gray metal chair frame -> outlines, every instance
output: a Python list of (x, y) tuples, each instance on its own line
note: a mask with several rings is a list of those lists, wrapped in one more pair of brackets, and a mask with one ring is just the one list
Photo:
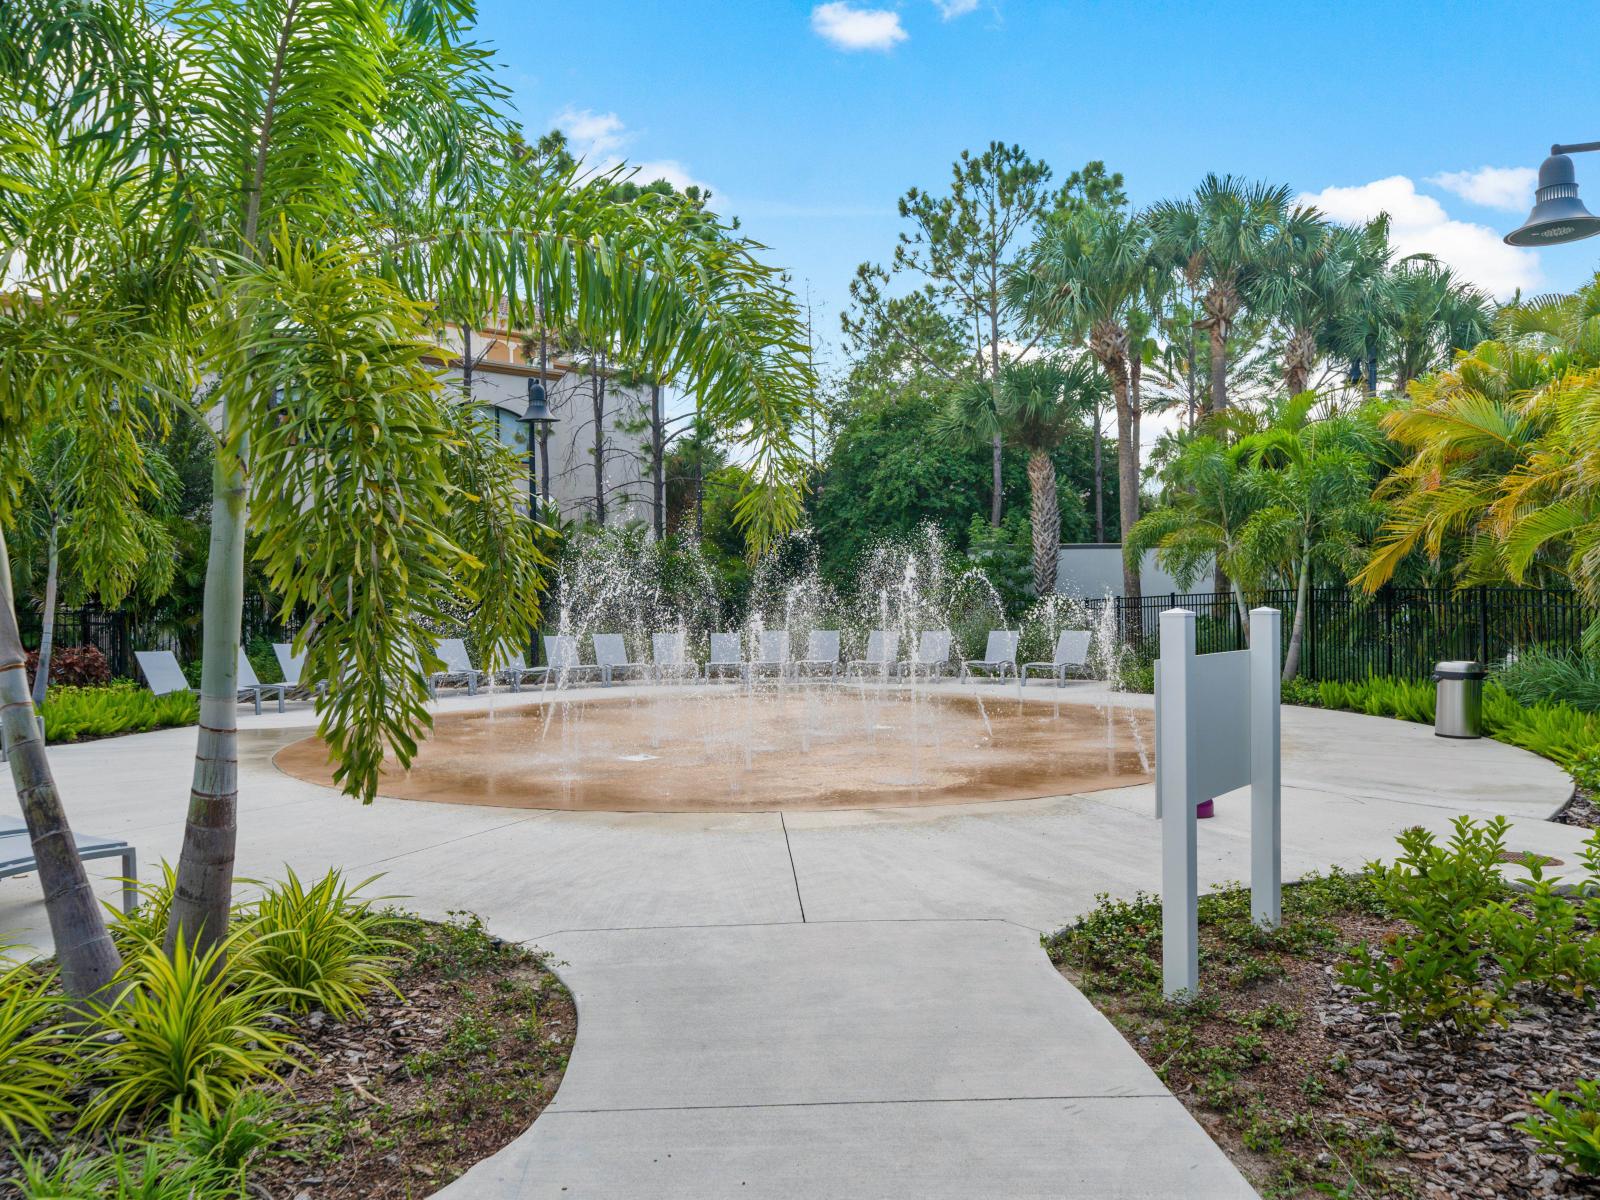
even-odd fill
[(743, 659), (742, 636), (739, 632), (711, 633), (710, 638), (710, 653), (704, 671), (704, 679), (711, 680), (718, 674), (732, 672), (742, 681), (749, 678), (749, 664)]
[(1062, 630), (1058, 637), (1051, 662), (1028, 662), (1021, 666), (1021, 682), (1025, 684), (1030, 672), (1053, 675), (1059, 686), (1064, 686), (1069, 671), (1087, 669), (1092, 635), (1088, 630)]
[[(310, 690), (301, 681), (306, 655), (302, 653), (298, 655), (294, 654), (291, 643), (273, 643), (272, 647), (277, 660), (286, 685), (289, 689), (303, 696)], [(322, 695), (328, 690), (326, 681), (316, 684), (315, 694)]]
[(837, 679), (840, 668), (840, 630), (814, 630), (809, 633), (805, 657), (794, 662), (791, 668), (796, 678), (805, 673), (820, 674), (826, 672), (830, 680)]
[(665, 682), (668, 678), (699, 679), (699, 668), (687, 656), (687, 638), (684, 633), (673, 631), (659, 631), (652, 634), (652, 661), (650, 665), (650, 677), (658, 683)]
[(949, 664), (952, 637), (948, 630), (924, 630), (920, 634), (916, 655), (897, 664), (897, 674), (908, 677), (920, 671), (935, 678), (942, 678)]
[(874, 670), (884, 677), (892, 676), (897, 668), (898, 656), (897, 652), (898, 630), (875, 629), (870, 631), (864, 658), (848, 660), (844, 670), (847, 677), (852, 673), (864, 674)]
[(962, 660), (959, 677), (964, 681), (971, 677), (974, 671), (991, 674), (997, 682), (1004, 680), (1008, 674), (1018, 678), (1017, 650), (1021, 631), (1005, 630), (990, 630), (983, 659)]
[[(137, 886), (137, 852), (129, 843), (117, 840), (73, 835), (79, 856), (84, 861), (112, 857), (121, 858), (123, 867), (123, 908), (125, 913), (134, 913), (139, 901)], [(9, 819), (0, 818), (0, 879), (36, 873), (37, 864), (26, 827)]]
[(444, 669), (428, 673), (426, 679), (430, 697), (437, 700), (439, 688), (447, 686), (465, 687), (469, 696), (473, 696), (485, 677), (484, 673), (472, 666), (463, 638), (440, 639), (435, 649), (444, 664)]
[(528, 677), (537, 677), (547, 686), (552, 680), (571, 679), (588, 675), (599, 677), (602, 669), (595, 663), (582, 663), (579, 644), (576, 638), (570, 635), (546, 635), (543, 639), (546, 665), (526, 669)]
[(494, 682), (507, 684), (513, 693), (520, 692), (523, 680), (541, 675), (545, 671), (544, 667), (528, 667), (521, 652), (513, 652), (508, 657), (508, 662), (494, 673)]
[(650, 673), (650, 663), (628, 660), (625, 640), (621, 634), (609, 634), (595, 633), (590, 636), (595, 655), (595, 661), (600, 671), (602, 686), (610, 687), (618, 672), (644, 677)]
[(286, 696), (292, 685), (285, 683), (261, 683), (241, 646), (238, 653), (237, 680), (240, 699), (248, 698), (253, 701), (255, 714), (260, 715), (262, 711), (262, 697), (267, 694), (275, 694), (278, 713), (284, 713), (286, 706)]
[(746, 669), (749, 674), (771, 671), (781, 677), (788, 674), (790, 662), (790, 640), (788, 629), (762, 630), (759, 635), (756, 653)]

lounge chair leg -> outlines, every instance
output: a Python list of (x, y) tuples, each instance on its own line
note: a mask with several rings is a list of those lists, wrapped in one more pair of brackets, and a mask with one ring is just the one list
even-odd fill
[(254, 714), (257, 716), (261, 715), (262, 707), (261, 692), (258, 688), (254, 693), (253, 697), (254, 705)]
[(131, 915), (137, 910), (139, 899), (137, 884), (137, 851), (131, 847), (121, 857), (123, 868), (123, 908), (125, 915)]

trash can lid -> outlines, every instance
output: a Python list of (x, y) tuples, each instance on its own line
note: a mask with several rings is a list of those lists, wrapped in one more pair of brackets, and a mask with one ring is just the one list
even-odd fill
[(1486, 668), (1479, 662), (1467, 660), (1438, 662), (1435, 667), (1434, 680), (1451, 679), (1484, 679), (1487, 673)]

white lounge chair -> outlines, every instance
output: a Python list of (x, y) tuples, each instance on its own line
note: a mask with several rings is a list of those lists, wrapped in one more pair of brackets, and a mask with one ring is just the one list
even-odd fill
[(943, 630), (926, 630), (921, 632), (915, 656), (898, 663), (898, 673), (909, 676), (916, 674), (942, 678), (949, 661), (951, 649), (951, 632)]
[[(125, 841), (73, 834), (78, 858), (85, 861), (116, 856), (122, 860), (123, 910), (130, 915), (138, 908), (137, 855), (135, 848)], [(0, 879), (36, 873), (37, 862), (26, 826), (19, 820), (0, 816)]]
[(603, 686), (609, 687), (618, 673), (642, 676), (648, 674), (650, 667), (648, 663), (629, 661), (623, 635), (595, 633), (591, 638)]
[(1059, 686), (1065, 686), (1067, 672), (1087, 668), (1091, 641), (1091, 632), (1084, 630), (1063, 630), (1059, 635), (1054, 649), (1052, 662), (1028, 662), (1021, 666), (1021, 681), (1025, 684), (1030, 671), (1053, 675)]
[(738, 632), (725, 633), (711, 633), (710, 638), (710, 653), (703, 676), (709, 681), (717, 674), (735, 673), (741, 680), (748, 677), (748, 664), (743, 660), (742, 637)]
[(506, 655), (505, 664), (495, 670), (493, 677), (494, 682), (507, 684), (513, 693), (520, 692), (522, 683), (527, 677), (540, 677), (546, 668), (527, 666), (523, 654), (519, 651), (510, 651)]
[(792, 667), (796, 677), (805, 673), (821, 674), (825, 671), (831, 679), (837, 678), (840, 665), (840, 632), (836, 630), (814, 630), (809, 633), (805, 657), (795, 662)]
[(255, 714), (260, 715), (262, 708), (262, 698), (264, 694), (275, 694), (279, 713), (284, 713), (287, 692), (293, 687), (287, 683), (261, 683), (242, 647), (238, 651), (237, 682), (240, 699), (249, 699), (253, 700)]
[(484, 673), (473, 667), (463, 638), (440, 639), (435, 650), (444, 665), (444, 669), (428, 673), (427, 682), (430, 696), (436, 700), (440, 686), (465, 686), (469, 696), (475, 695), (477, 688), (484, 679)]
[(174, 653), (170, 651), (136, 651), (134, 656), (150, 691), (157, 695), (192, 691)]
[(962, 661), (960, 675), (964, 681), (975, 671), (991, 674), (998, 681), (1003, 680), (1007, 674), (1018, 676), (1017, 653), (1020, 631), (992, 630), (988, 635), (984, 656), (980, 659)]
[[(272, 647), (284, 681), (290, 690), (303, 692), (307, 689), (302, 682), (306, 653), (295, 654), (291, 643), (273, 643)], [(316, 693), (321, 694), (327, 691), (327, 685), (324, 681), (316, 686)]]
[(781, 677), (787, 673), (790, 660), (790, 640), (787, 628), (786, 629), (762, 630), (759, 635), (756, 655), (749, 665), (749, 670), (754, 673), (769, 668)]
[(870, 670), (886, 676), (894, 671), (897, 660), (898, 633), (894, 630), (874, 629), (869, 634), (865, 657), (848, 661), (846, 668), (846, 676), (853, 672), (864, 674)]
[(667, 678), (698, 678), (698, 667), (688, 660), (686, 649), (686, 635), (681, 632), (654, 632), (652, 636), (652, 663), (650, 669), (652, 678), (661, 683)]
[(558, 683), (563, 680), (572, 680), (579, 677), (600, 674), (599, 665), (581, 662), (579, 642), (576, 637), (569, 635), (546, 635), (543, 640), (546, 665), (527, 669), (528, 676), (540, 678), (542, 682), (548, 684), (553, 678)]

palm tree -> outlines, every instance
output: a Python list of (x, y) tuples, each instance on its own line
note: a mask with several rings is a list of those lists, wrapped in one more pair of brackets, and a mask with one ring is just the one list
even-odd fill
[(1393, 303), (1393, 251), (1389, 241), (1389, 218), (1384, 214), (1351, 231), (1347, 246), (1349, 302), (1341, 306), (1332, 319), (1328, 333), (1330, 348), (1351, 363), (1350, 383), (1361, 382), (1367, 398), (1377, 396), (1379, 364), (1389, 342)]
[[(757, 545), (797, 520), (804, 459), (793, 432), (812, 392), (802, 324), (791, 294), (740, 238), (683, 237), (669, 197), (618, 202), (609, 179), (582, 181), (572, 171), (528, 172), (514, 156), (485, 51), (465, 40), (472, 13), (460, 5), (369, 0), (184, 0), (171, 8), (19, 0), (0, 33), (1, 143), (34, 146), (32, 174), (43, 181), (4, 214), (6, 245), (37, 274), (41, 296), (96, 265), (94, 243), (67, 236), (78, 214), (62, 197), (96, 203), (152, 242), (148, 255), (106, 250), (104, 260), (139, 264), (143, 282), (120, 300), (184, 357), (164, 382), (208, 379), (184, 415), (202, 414), (216, 431), (199, 739), (169, 934), (209, 945), (226, 930), (237, 828), (236, 671), (247, 525), (274, 592), (306, 613), (307, 682), (338, 681), (321, 707), (319, 730), (339, 761), (337, 777), (350, 793), (371, 800), (386, 749), (406, 763), (429, 720), (415, 654), (418, 621), (438, 614), (447, 592), (462, 586), (472, 599), (472, 634), (487, 648), (521, 643), (537, 620), (543, 559), (521, 505), (520, 468), (441, 395), (427, 367), (429, 313), (466, 310), (472, 298), (501, 297), (512, 326), (577, 323), (588, 339), (697, 388), (710, 418), (735, 429), (750, 481), (738, 512)], [(98, 324), (80, 321), (74, 350), (84, 372), (117, 373), (110, 340), (88, 341)], [(29, 747), (12, 759), (19, 790), (49, 778), (47, 761)], [(116, 188), (69, 189), (95, 163)], [(92, 983), (114, 962), (114, 953), (67, 977)], [(24, 426), (49, 416), (37, 403), (17, 415)], [(57, 939), (64, 967), (79, 943), (65, 934)], [(60, 841), (60, 825), (34, 835)]]
[(1283, 334), (1282, 362), (1285, 393), (1292, 398), (1306, 390), (1317, 362), (1328, 347), (1333, 323), (1360, 301), (1360, 268), (1363, 232), (1317, 220), (1312, 210), (1300, 209), (1286, 225), (1273, 249), (1273, 263), (1253, 278), (1252, 305), (1275, 319)]
[(1061, 509), (1053, 454), (1072, 430), (1079, 429), (1104, 397), (1105, 379), (1093, 362), (1083, 357), (1066, 363), (1042, 358), (1007, 364), (1002, 374), (998, 412), (987, 381), (973, 381), (953, 394), (944, 422), (946, 431), (972, 444), (992, 444), (993, 440), (1027, 453), (1032, 541), (1032, 574), (1035, 595), (1043, 596), (1055, 591), (1060, 545)]
[(1395, 392), (1403, 394), (1411, 381), (1444, 363), (1452, 351), (1469, 348), (1486, 339), (1491, 334), (1495, 304), (1486, 294), (1457, 278), (1448, 268), (1431, 260), (1411, 259), (1397, 266), (1390, 275), (1392, 301), (1388, 311), (1395, 378)]
[(1286, 231), (1286, 226), (1315, 224), (1321, 219), (1310, 209), (1290, 210), (1290, 188), (1208, 173), (1190, 200), (1158, 202), (1147, 214), (1158, 251), (1200, 291), (1203, 315), (1197, 324), (1206, 331), (1210, 345), (1211, 412), (1220, 413), (1228, 407), (1228, 343), (1235, 323), (1250, 298), (1254, 277), (1272, 265), (1273, 245), (1305, 236)]
[[(1117, 210), (1089, 208), (1053, 218), (1011, 281), (1009, 297), (1033, 325), (1050, 331), (1057, 340), (1084, 342), (1109, 381), (1117, 416), (1120, 525), (1124, 538), (1138, 520), (1140, 477), (1138, 429), (1133, 391), (1135, 347), (1131, 331), (1150, 296), (1152, 276), (1149, 235), (1144, 223)], [(1131, 612), (1138, 613), (1140, 592), (1139, 561), (1124, 561), (1122, 594)]]

